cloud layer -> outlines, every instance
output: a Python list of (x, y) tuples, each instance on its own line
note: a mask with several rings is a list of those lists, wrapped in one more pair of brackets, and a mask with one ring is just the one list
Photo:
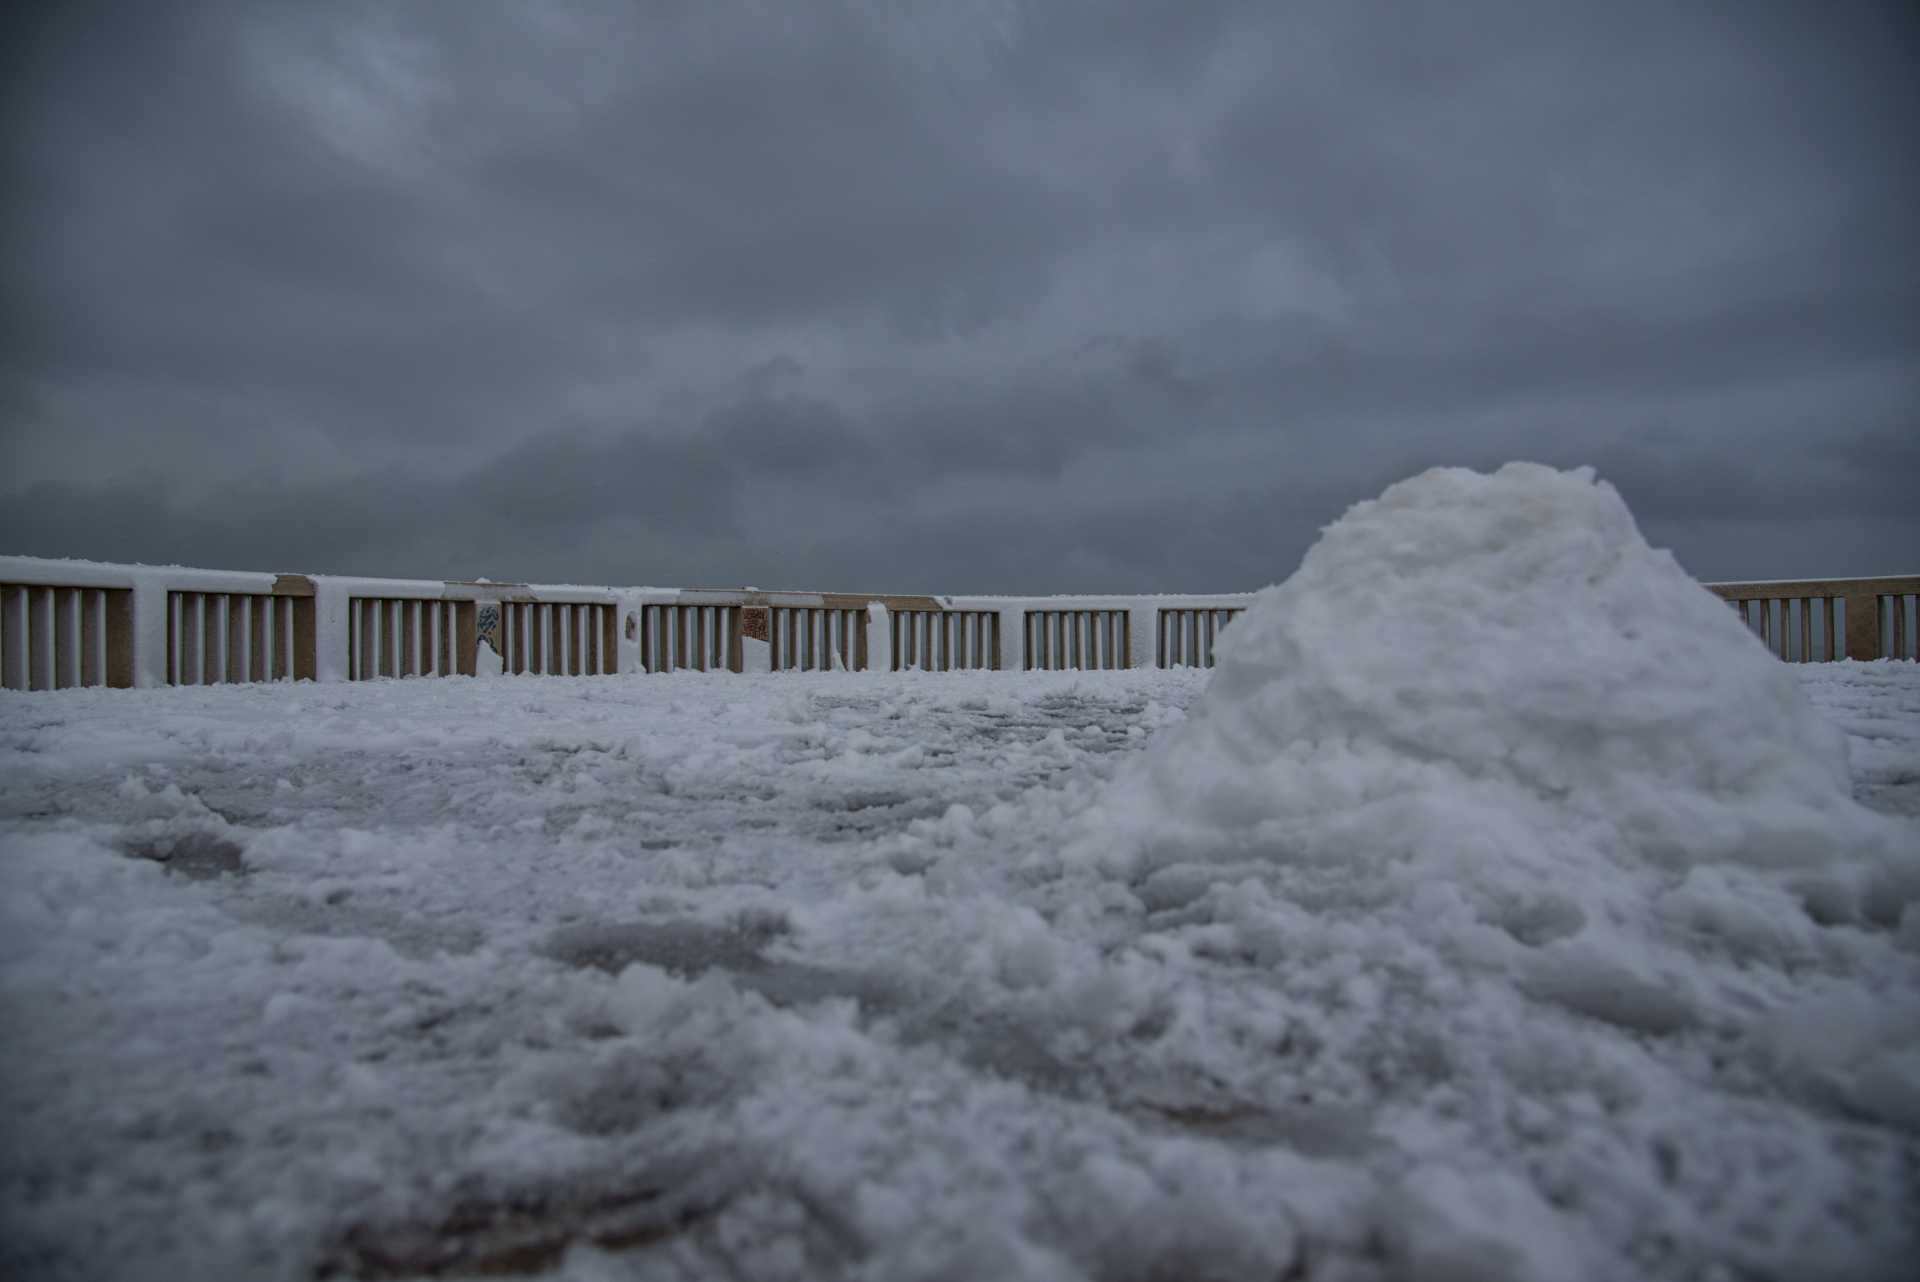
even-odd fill
[(1154, 3), (577, 4), (20, 7), (6, 21), (0, 285), (0, 550), (319, 571), (931, 591), (1203, 590), (1256, 587), (1285, 576), (1320, 526), (1388, 481), (1434, 463), (1593, 462), (1622, 488), (1652, 537), (1705, 577), (1872, 573), (1909, 568), (1920, 542), (1920, 262), (1915, 19), (1909, 6)]

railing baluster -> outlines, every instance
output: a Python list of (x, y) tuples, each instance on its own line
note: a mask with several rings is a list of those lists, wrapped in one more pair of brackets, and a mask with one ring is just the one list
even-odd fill
[(88, 687), (105, 685), (105, 611), (106, 595), (104, 591), (91, 589), (80, 592), (80, 685)]
[(253, 683), (266, 682), (268, 657), (265, 646), (266, 620), (273, 603), (273, 597), (248, 595), (245, 624), (246, 634), (245, 680)]
[(55, 588), (52, 613), (54, 621), (54, 687), (58, 689), (71, 688), (79, 684), (79, 638), (78, 592), (69, 588)]
[(244, 683), (248, 678), (246, 666), (247, 617), (252, 594), (227, 594), (224, 611), (224, 651), (223, 680), (232, 683)]
[(27, 686), (25, 589), (4, 585), (0, 590), (0, 685), (7, 689), (22, 690)]
[(37, 588), (32, 593), (29, 642), (31, 667), (31, 685), (33, 690), (48, 690), (54, 688), (53, 609), (53, 593), (51, 588)]
[(479, 671), (479, 602), (449, 603), (447, 609), (445, 646), (446, 670), (449, 675), (477, 676)]
[(180, 646), (180, 683), (191, 686), (201, 684), (203, 675), (202, 653), (204, 637), (204, 604), (200, 593), (181, 593)]

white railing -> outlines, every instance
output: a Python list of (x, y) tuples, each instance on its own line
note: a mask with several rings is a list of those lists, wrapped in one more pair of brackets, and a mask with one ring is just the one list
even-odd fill
[(1212, 668), (1215, 662), (1214, 650), (1218, 636), (1233, 619), (1243, 612), (1242, 608), (1218, 607), (1214, 608), (1164, 608), (1158, 611), (1156, 639), (1156, 665), (1161, 668), (1192, 667)]
[(1784, 661), (1811, 662), (1845, 658), (1863, 660), (1886, 658), (1915, 660), (1917, 633), (1916, 607), (1920, 607), (1920, 575), (1866, 578), (1707, 584), (1708, 589), (1726, 600), (1761, 641)]
[(311, 631), (311, 588), (306, 595), (186, 591), (167, 592), (167, 683), (185, 685), (258, 682), (313, 676), (309, 648), (303, 643)]
[(908, 609), (889, 612), (893, 654), (892, 669), (936, 671), (994, 669), (1001, 666), (1001, 617), (998, 611), (959, 609)]
[(618, 671), (618, 635), (615, 604), (608, 602), (546, 602), (506, 600), (500, 603), (501, 656), (506, 673), (583, 676), (612, 674)]
[(1025, 610), (1024, 636), (1026, 668), (1060, 670), (1068, 669), (1097, 670), (1132, 667), (1130, 609), (1100, 609), (1047, 608)]
[[(1252, 601), (1252, 594), (1139, 597), (960, 597), (554, 586), (476, 581), (360, 579), (0, 557), (0, 685), (23, 692), (85, 686), (200, 685), (303, 679), (330, 681), (507, 673), (590, 677), (621, 673), (870, 671), (1083, 670), (1214, 665), (1219, 639)], [(1920, 644), (1920, 575), (1709, 585), (1784, 660), (1915, 658)]]
[(739, 635), (741, 606), (724, 602), (674, 602), (641, 605), (638, 618), (639, 659), (642, 672), (662, 673), (680, 670), (705, 671), (736, 671), (740, 669)]
[(769, 605), (768, 617), (769, 668), (773, 671), (843, 670), (848, 671), (866, 670), (869, 665), (868, 635), (868, 612), (862, 608), (791, 605)]
[(132, 686), (131, 589), (7, 582), (0, 584), (0, 685), (13, 690), (48, 690), (84, 686)]
[(349, 596), (347, 677), (356, 680), (475, 674), (477, 602), (419, 597), (379, 596)]

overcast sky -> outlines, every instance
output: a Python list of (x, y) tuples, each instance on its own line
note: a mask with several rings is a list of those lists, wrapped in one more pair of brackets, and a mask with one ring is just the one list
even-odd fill
[(1319, 528), (1391, 481), (1436, 464), (1591, 463), (1623, 490), (1648, 535), (1705, 578), (1891, 573), (1920, 567), (1920, 13), (1913, 3), (1387, 3), (810, 0), (159, 4), (9, 6), (0, 42), (5, 171), (0, 211), (0, 552), (403, 576), (945, 592), (1253, 589), (1286, 577)]

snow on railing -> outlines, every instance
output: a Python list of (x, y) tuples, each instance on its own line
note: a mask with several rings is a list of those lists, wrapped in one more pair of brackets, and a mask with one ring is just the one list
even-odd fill
[(1920, 605), (1920, 575), (1868, 578), (1707, 584), (1708, 589), (1726, 600), (1763, 643), (1784, 661), (1811, 662), (1843, 658), (1862, 660), (1885, 658), (1912, 659), (1916, 658), (1916, 607)]

